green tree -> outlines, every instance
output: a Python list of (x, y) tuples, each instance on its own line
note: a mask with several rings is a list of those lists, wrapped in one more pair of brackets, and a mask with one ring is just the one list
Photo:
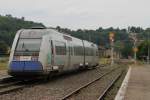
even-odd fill
[[(139, 59), (146, 59), (146, 58), (148, 55), (148, 46), (150, 49), (150, 40), (146, 40), (144, 41), (138, 46), (138, 50), (137, 55)], [(149, 56), (150, 58), (150, 55)]]
[(4, 41), (7, 45), (11, 46), (12, 42), (16, 32), (17, 32), (17, 30), (24, 28), (39, 27), (45, 27), (42, 23), (38, 23), (30, 21), (26, 21), (23, 19), (25, 19), (24, 17), (20, 18), (13, 17), (12, 15), (8, 14), (5, 16), (0, 16), (0, 41)]
[(8, 50), (8, 46), (4, 41), (0, 41), (0, 55), (5, 54), (6, 54)]

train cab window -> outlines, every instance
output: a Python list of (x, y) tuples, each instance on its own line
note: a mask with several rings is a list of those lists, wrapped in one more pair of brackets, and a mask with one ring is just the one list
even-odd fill
[(21, 38), (21, 40), (20, 38), (17, 44), (16, 51), (23, 51), (27, 52), (30, 51), (28, 52), (33, 51), (40, 51), (41, 39), (25, 39)]
[(55, 47), (56, 55), (66, 55), (66, 44), (62, 42), (56, 41), (55, 42)]

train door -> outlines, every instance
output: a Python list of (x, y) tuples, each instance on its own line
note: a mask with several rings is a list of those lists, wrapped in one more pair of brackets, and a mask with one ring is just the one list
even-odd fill
[(57, 69), (56, 68), (60, 71), (68, 69), (67, 68), (67, 54), (66, 47), (66, 43), (62, 41), (54, 41), (54, 45), (55, 49), (54, 49), (55, 51), (54, 55), (55, 53), (54, 62), (54, 66), (58, 66), (57, 67), (53, 69)]
[[(49, 50), (50, 49), (48, 53), (48, 64), (52, 65), (53, 67), (54, 63), (54, 49), (53, 40), (49, 40), (49, 48), (50, 46)], [(49, 65), (49, 67), (50, 67), (50, 66)]]
[(95, 55), (96, 55), (94, 47), (93, 47), (91, 51), (92, 51), (92, 67), (95, 63)]
[(71, 69), (72, 69), (73, 65), (72, 59), (73, 57), (73, 47), (71, 43), (69, 41), (68, 43), (68, 68)]
[(94, 51), (94, 46), (92, 44), (91, 47), (89, 49), (89, 53), (90, 57), (89, 58), (90, 62), (89, 65), (90, 67), (93, 66), (95, 58)]
[(93, 65), (94, 67), (97, 63), (98, 61), (97, 52), (98, 54), (96, 46), (93, 46), (92, 50), (93, 54), (93, 58), (92, 56), (93, 60), (92, 66)]

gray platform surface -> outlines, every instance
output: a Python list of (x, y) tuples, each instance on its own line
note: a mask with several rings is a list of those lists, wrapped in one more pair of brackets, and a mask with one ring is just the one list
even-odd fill
[(135, 65), (137, 66), (132, 66), (131, 71), (131, 72), (127, 88), (125, 95), (124, 100), (150, 100), (150, 65)]

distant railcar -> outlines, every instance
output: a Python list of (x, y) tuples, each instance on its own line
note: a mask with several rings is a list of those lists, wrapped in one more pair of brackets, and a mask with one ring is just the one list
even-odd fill
[(53, 29), (22, 29), (18, 31), (16, 35), (11, 49), (9, 61), (8, 73), (13, 76), (21, 76), (42, 75), (49, 75), (50, 73), (57, 72), (61, 72), (74, 69), (85, 68), (93, 67), (97, 65), (99, 60), (98, 57), (98, 47), (94, 44), (85, 40), (81, 40), (77, 38), (59, 32)]

